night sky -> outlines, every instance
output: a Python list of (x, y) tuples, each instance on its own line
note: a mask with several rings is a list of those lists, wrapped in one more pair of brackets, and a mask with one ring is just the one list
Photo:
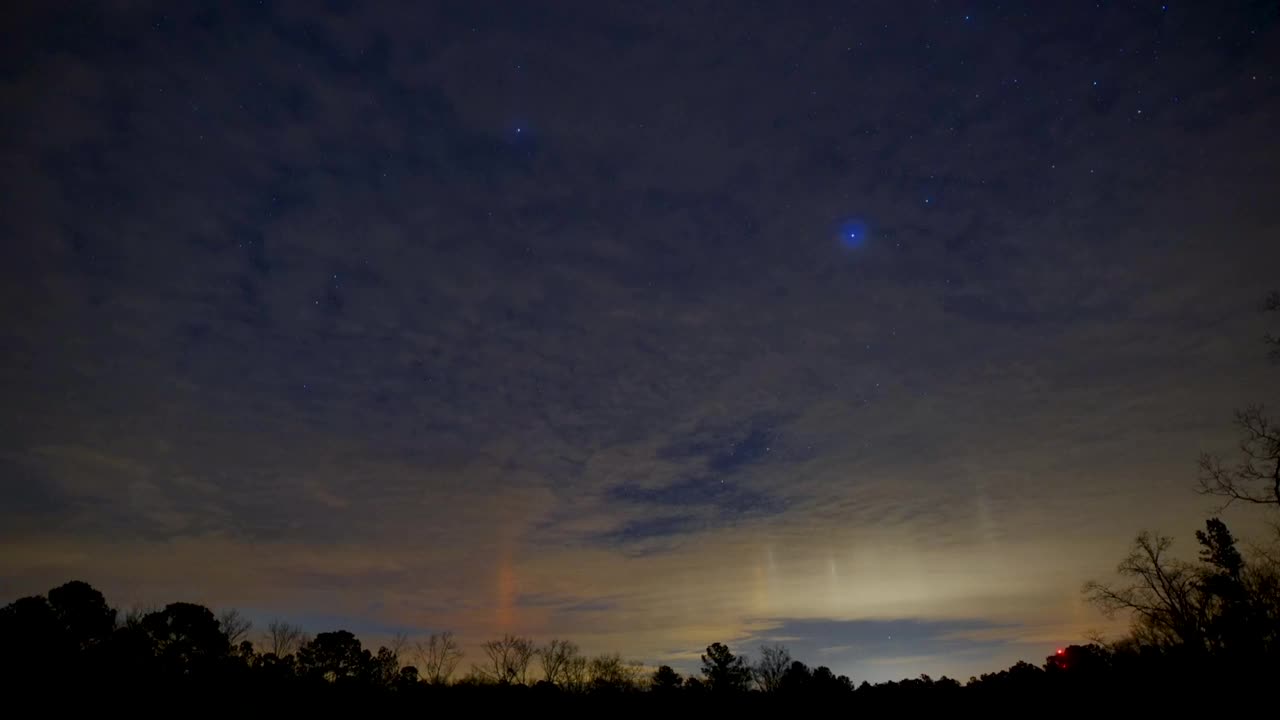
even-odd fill
[[(505, 632), (574, 638), (584, 649), (685, 668), (714, 640), (745, 650), (779, 639), (798, 657), (870, 681), (929, 673), (968, 678), (1112, 627), (1081, 598), (1083, 580), (1107, 577), (1140, 528), (1179, 535), (1181, 549), (1215, 504), (1194, 492), (1198, 452), (1233, 448), (1232, 408), (1280, 397), (1258, 305), (1280, 276), (1280, 13), (1275, 2), (1214, 2), (207, 3), (26, 3), (6, 10), (0, 42), (0, 304), (0, 588), (5, 602), (79, 577), (123, 607), (185, 599), (323, 630), (345, 627), (374, 643), (392, 633), (453, 629), (468, 648)], [(1246, 538), (1258, 518), (1235, 508), (1225, 516)]]

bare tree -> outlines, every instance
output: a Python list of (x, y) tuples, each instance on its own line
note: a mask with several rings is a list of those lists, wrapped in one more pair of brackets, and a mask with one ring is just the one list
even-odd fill
[(638, 664), (624, 662), (619, 653), (599, 655), (590, 659), (587, 666), (587, 673), (589, 680), (589, 684), (592, 689), (620, 691), (634, 689), (641, 673), (641, 668)]
[(233, 647), (237, 646), (248, 634), (252, 627), (252, 621), (242, 615), (237, 609), (231, 608), (221, 612), (218, 620), (221, 631), (226, 637), (229, 643)]
[(502, 639), (485, 642), (482, 647), (488, 662), (481, 666), (475, 666), (475, 670), (488, 680), (501, 684), (527, 684), (528, 667), (537, 648), (531, 639), (506, 634)]
[(1128, 585), (1112, 586), (1091, 581), (1085, 585), (1084, 591), (1088, 599), (1109, 615), (1122, 611), (1131, 612), (1134, 636), (1140, 643), (1161, 647), (1181, 646), (1204, 648), (1204, 609), (1200, 601), (1199, 586), (1200, 575), (1192, 565), (1167, 557), (1173, 539), (1142, 532), (1137, 537), (1130, 553), (1117, 567), (1118, 573), (1127, 579)]
[(394, 633), (385, 647), (396, 657), (398, 667), (404, 664), (407, 655), (406, 651), (410, 644), (408, 635), (402, 631)]
[(463, 655), (463, 654), (452, 632), (446, 631), (431, 634), (426, 642), (418, 642), (415, 646), (415, 655), (420, 667), (422, 677), (431, 684), (439, 685), (448, 683)]
[[(1226, 499), (1220, 510), (1238, 500), (1247, 503), (1280, 507), (1280, 427), (1270, 421), (1260, 405), (1252, 405), (1236, 413), (1235, 422), (1240, 431), (1239, 447), (1241, 458), (1234, 466), (1224, 465), (1223, 459), (1211, 454), (1202, 454), (1200, 460), (1199, 489), (1201, 493)], [(1280, 291), (1272, 291), (1261, 305), (1264, 312), (1280, 312)], [(1266, 335), (1266, 342), (1273, 347), (1270, 354), (1273, 360), (1280, 363), (1280, 335)]]
[(579, 655), (579, 647), (571, 641), (559, 639), (552, 639), (538, 651), (544, 679), (548, 682), (562, 687), (566, 685), (566, 672), (569, 668), (570, 663)]
[(1235, 423), (1242, 433), (1239, 448), (1243, 458), (1234, 466), (1224, 465), (1222, 458), (1209, 454), (1203, 454), (1200, 459), (1199, 491), (1204, 494), (1225, 498), (1223, 508), (1238, 500), (1253, 504), (1280, 506), (1280, 428), (1265, 416), (1262, 406), (1251, 406), (1236, 413)]
[(269, 622), (263, 640), (266, 651), (271, 653), (278, 657), (282, 658), (295, 652), (297, 648), (307, 641), (306, 635), (300, 626), (294, 625), (278, 619)]
[(567, 659), (562, 672), (562, 685), (565, 689), (575, 692), (582, 692), (588, 689), (589, 674), (588, 669), (588, 659), (579, 653)]
[(761, 690), (765, 692), (776, 692), (781, 686), (783, 676), (792, 662), (792, 658), (787, 648), (779, 643), (772, 645), (762, 645), (760, 649), (761, 656), (753, 668), (755, 679)]

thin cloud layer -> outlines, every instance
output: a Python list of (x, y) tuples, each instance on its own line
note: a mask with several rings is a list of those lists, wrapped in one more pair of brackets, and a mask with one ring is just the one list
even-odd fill
[[(474, 644), (497, 632), (562, 635), (647, 661), (686, 661), (709, 642), (787, 636), (798, 652), (862, 680), (910, 670), (957, 675), (1073, 640), (1102, 622), (1077, 596), (1082, 579), (1105, 574), (1138, 528), (1188, 532), (1208, 509), (1190, 493), (1197, 450), (1230, 448), (1229, 410), (1275, 389), (1249, 310), (1274, 281), (1279, 178), (1273, 131), (1277, 28), (1232, 9), (1183, 9), (1158, 17), (1132, 8), (1064, 9), (1053, 27), (990, 10), (971, 21), (884, 4), (817, 24), (781, 9), (693, 10), (680, 22), (645, 7), (318, 9), (309, 4), (172, 6), (124, 3), (72, 10), (25, 9), (8, 30), (0, 89), (7, 101), (0, 220), (6, 243), (0, 457), (1, 590), (13, 597), (83, 577), (123, 604), (183, 597), (377, 635), (451, 628)], [(857, 248), (837, 236), (852, 221), (867, 231)], [(1014, 628), (994, 638), (957, 640), (958, 632)]]

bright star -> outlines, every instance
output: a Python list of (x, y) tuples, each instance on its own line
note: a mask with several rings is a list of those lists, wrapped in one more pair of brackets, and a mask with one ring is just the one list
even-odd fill
[(849, 250), (855, 250), (862, 247), (868, 238), (869, 232), (868, 226), (864, 221), (853, 219), (844, 222), (840, 225), (837, 234), (840, 244), (845, 248)]

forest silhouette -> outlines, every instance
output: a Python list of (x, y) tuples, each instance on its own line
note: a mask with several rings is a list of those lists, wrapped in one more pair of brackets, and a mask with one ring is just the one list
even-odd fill
[[(334, 701), (358, 701), (413, 711), (488, 707), (575, 708), (598, 713), (720, 708), (747, 714), (799, 708), (963, 708), (1004, 706), (1036, 712), (1095, 707), (1101, 702), (1176, 703), (1192, 698), (1272, 701), (1280, 672), (1280, 553), (1265, 546), (1243, 548), (1222, 519), (1212, 516), (1194, 536), (1200, 550), (1195, 562), (1175, 557), (1172, 538), (1142, 531), (1118, 566), (1119, 584), (1088, 582), (1083, 593), (1104, 612), (1128, 614), (1130, 630), (1120, 638), (1069, 645), (1051, 652), (1040, 666), (1024, 662), (962, 681), (926, 676), (870, 685), (794, 658), (783, 645), (765, 645), (753, 657), (716, 641), (706, 647), (699, 667), (686, 675), (669, 666), (647, 667), (614, 654), (587, 656), (570, 640), (506, 636), (483, 643), (477, 657), (466, 657), (453, 634), (441, 632), (415, 642), (403, 637), (372, 651), (346, 629), (309, 635), (300, 627), (278, 619), (257, 632), (242, 614), (185, 602), (121, 614), (95, 587), (75, 580), (35, 596), (23, 597), (0, 609), (0, 673), (11, 700), (43, 698), (64, 702), (125, 703), (191, 712), (249, 701), (257, 711), (266, 706), (327, 708)], [(1280, 521), (1280, 429), (1259, 405), (1238, 412), (1239, 454), (1234, 457), (1201, 456), (1199, 491), (1224, 503), (1256, 506)], [(1273, 358), (1280, 362), (1280, 337), (1268, 336)], [(1271, 294), (1263, 310), (1280, 311), (1280, 294)]]

